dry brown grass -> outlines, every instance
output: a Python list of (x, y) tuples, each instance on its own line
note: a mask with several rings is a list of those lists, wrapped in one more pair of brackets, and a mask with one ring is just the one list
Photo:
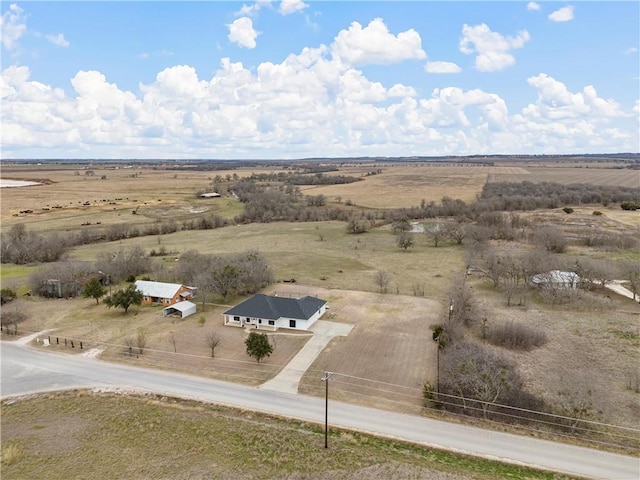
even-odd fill
[(540, 182), (550, 182), (564, 184), (608, 185), (624, 187), (637, 188), (640, 184), (640, 170), (635, 170), (616, 168), (611, 168), (590, 164), (579, 164), (570, 166), (561, 165), (555, 166), (544, 165), (540, 166), (530, 165), (523, 166), (513, 170), (491, 170), (490, 181), (495, 182), (519, 182), (523, 181)]
[[(371, 171), (380, 167), (383, 173), (370, 176), (361, 181), (349, 184), (312, 187), (303, 187), (302, 192), (308, 195), (324, 194), (330, 202), (340, 196), (342, 201), (350, 200), (357, 205), (373, 208), (409, 207), (421, 205), (421, 200), (438, 202), (445, 196), (472, 202), (483, 188), (488, 174), (494, 169), (501, 171), (502, 167), (487, 167), (475, 166), (461, 167), (419, 164), (375, 166), (364, 170)], [(346, 175), (361, 176), (363, 167), (342, 167), (340, 173)]]
[[(3, 404), (1, 409), (3, 463), (2, 480), (23, 479), (119, 478), (196, 480), (213, 479), (301, 479), (336, 480), (348, 478), (363, 480), (389, 479), (444, 480), (511, 478), (530, 479), (564, 477), (522, 467), (468, 457), (361, 434), (331, 429), (329, 449), (323, 449), (323, 431), (315, 425), (195, 402), (152, 396), (132, 396), (79, 391), (40, 395)], [(13, 462), (5, 462), (5, 453), (11, 451)]]

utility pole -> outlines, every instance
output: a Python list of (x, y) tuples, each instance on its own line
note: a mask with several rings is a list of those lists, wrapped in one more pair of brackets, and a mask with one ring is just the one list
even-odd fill
[(325, 443), (324, 448), (327, 449), (328, 447), (328, 404), (329, 380), (334, 372), (325, 371), (325, 375), (321, 380), (325, 382), (325, 435), (324, 440), (325, 438)]

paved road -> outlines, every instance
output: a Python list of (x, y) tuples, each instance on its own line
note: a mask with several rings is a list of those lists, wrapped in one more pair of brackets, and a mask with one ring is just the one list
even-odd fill
[[(195, 399), (320, 423), (324, 422), (324, 399), (284, 393), (185, 375), (107, 363), (96, 359), (50, 353), (2, 341), (0, 345), (0, 394), (4, 397), (28, 393), (78, 387), (114, 387), (135, 388), (166, 395)], [(620, 480), (640, 478), (640, 459), (525, 437), (496, 432), (419, 417), (378, 410), (331, 401), (329, 407), (330, 424), (449, 450), (586, 477)]]

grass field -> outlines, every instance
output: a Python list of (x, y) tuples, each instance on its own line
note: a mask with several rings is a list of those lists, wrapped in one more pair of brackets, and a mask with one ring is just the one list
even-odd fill
[(568, 477), (490, 461), (476, 459), (356, 433), (331, 430), (328, 449), (323, 448), (324, 433), (318, 426), (197, 403), (151, 396), (143, 397), (92, 393), (83, 391), (43, 395), (10, 403), (5, 401), (1, 407), (2, 447), (2, 478), (6, 480), (31, 478), (72, 479), (134, 478), (139, 479), (318, 479), (322, 480), (355, 479), (424, 479), (449, 480), (511, 478), (516, 479), (559, 479)]
[[(253, 224), (144, 237), (77, 247), (68, 254), (71, 259), (93, 261), (103, 252), (139, 244), (148, 252), (161, 246), (173, 254), (153, 261), (168, 273), (179, 255), (189, 250), (218, 255), (226, 255), (257, 249), (272, 267), (276, 281), (266, 292), (297, 296), (311, 293), (330, 301), (330, 320), (356, 325), (348, 337), (334, 339), (313, 364), (301, 382), (300, 392), (321, 396), (318, 374), (327, 370), (338, 372), (333, 394), (342, 400), (415, 413), (421, 409), (420, 387), (425, 380), (433, 381), (435, 351), (430, 328), (442, 316), (452, 279), (465, 271), (464, 247), (453, 245), (431, 247), (424, 236), (416, 235), (416, 244), (407, 251), (400, 250), (389, 227), (378, 227), (363, 235), (349, 235), (343, 222)], [(198, 314), (178, 323), (161, 316), (160, 307), (134, 307), (127, 316), (86, 299), (50, 300), (24, 297), (7, 307), (23, 310), (30, 319), (20, 327), (26, 333), (52, 328), (56, 337), (83, 340), (87, 348), (100, 347), (105, 360), (180, 371), (256, 385), (274, 376), (308, 340), (307, 335), (278, 335), (276, 352), (259, 366), (245, 355), (243, 343), (246, 331), (222, 326), (221, 314), (229, 306), (198, 304)], [(490, 287), (486, 280), (469, 278), (491, 325), (513, 320), (545, 329), (550, 341), (541, 348), (525, 353), (503, 352), (515, 359), (530, 390), (555, 403), (565, 390), (591, 399), (594, 419), (639, 428), (640, 406), (638, 395), (628, 385), (638, 361), (640, 305), (618, 298), (601, 298), (604, 308), (584, 310), (544, 305), (533, 292), (527, 308), (506, 307), (503, 295)], [(85, 228), (101, 228), (117, 223), (148, 224), (163, 220), (189, 219), (206, 212), (230, 218), (242, 211), (242, 205), (232, 197), (210, 200), (195, 199), (195, 191), (211, 186), (213, 175), (251, 175), (258, 168), (223, 172), (190, 172), (148, 169), (95, 170), (95, 176), (75, 175), (77, 168), (25, 167), (7, 169), (3, 164), (2, 178), (48, 179), (56, 183), (35, 187), (2, 189), (1, 221), (3, 230), (23, 221), (29, 229), (75, 231)], [(340, 174), (361, 176), (379, 168), (383, 171), (354, 184), (303, 188), (305, 194), (325, 194), (329, 203), (348, 200), (365, 207), (413, 206), (447, 196), (472, 201), (487, 181), (547, 181), (638, 186), (638, 171), (543, 164), (480, 166), (370, 164), (343, 167)], [(560, 209), (521, 213), (538, 225), (557, 225), (573, 239), (592, 229), (635, 236), (640, 225), (640, 213), (623, 211), (617, 206), (582, 206), (569, 216)], [(2, 284), (26, 292), (28, 275), (40, 267), (2, 265)], [(124, 339), (143, 327), (149, 335), (146, 352), (137, 359), (123, 356)], [(638, 251), (597, 251), (572, 243), (565, 257), (590, 255), (613, 259), (639, 259)], [(373, 278), (379, 270), (392, 275), (387, 294), (380, 294)], [(204, 337), (212, 329), (223, 337), (212, 360)], [(378, 478), (391, 471), (383, 467), (362, 467), (356, 478)], [(323, 473), (319, 478), (352, 478), (343, 474)], [(77, 354), (79, 350), (56, 344), (55, 349)], [(22, 208), (33, 208), (34, 214), (13, 215)], [(424, 290), (424, 297), (413, 296), (415, 289)], [(64, 208), (41, 210), (47, 205), (59, 205)], [(288, 478), (306, 478), (298, 471)], [(592, 216), (594, 210), (603, 211), (603, 216)], [(294, 277), (296, 284), (282, 283)], [(246, 478), (262, 478), (251, 472)]]

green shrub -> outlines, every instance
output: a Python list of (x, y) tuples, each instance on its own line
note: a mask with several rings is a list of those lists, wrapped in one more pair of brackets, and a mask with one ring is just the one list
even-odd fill
[(569, 214), (574, 213), (574, 209), (570, 207), (564, 207), (562, 210), (567, 214)]

